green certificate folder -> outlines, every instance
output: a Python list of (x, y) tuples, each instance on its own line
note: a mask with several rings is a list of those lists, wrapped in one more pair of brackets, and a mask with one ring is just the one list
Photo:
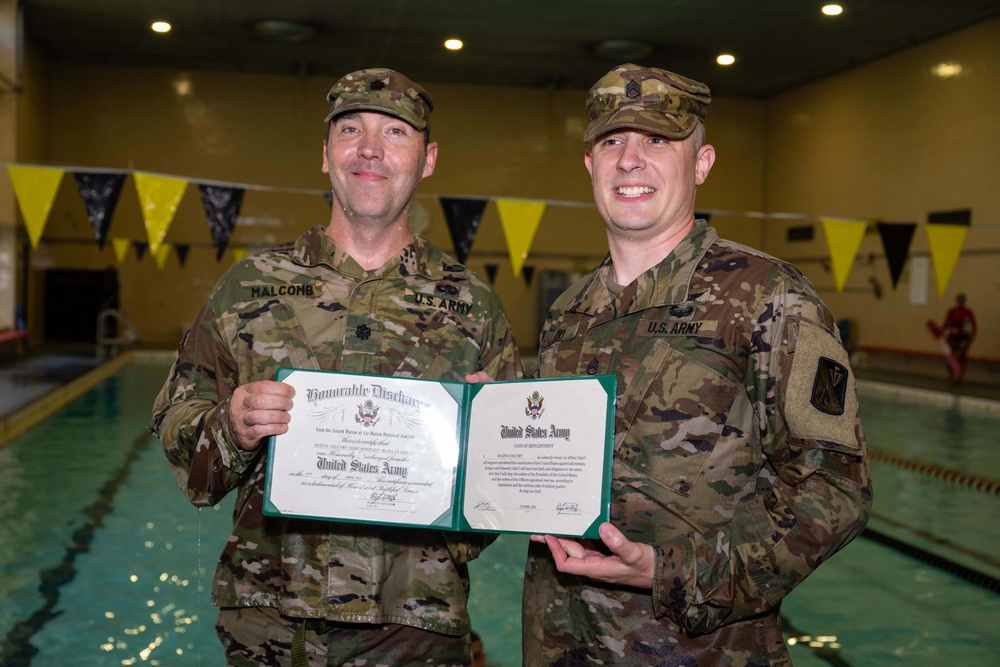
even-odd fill
[(279, 369), (275, 379), (292, 385), (296, 392), (288, 433), (269, 438), (264, 513), (268, 515), (455, 530), (596, 537), (599, 524), (608, 520), (616, 381), (609, 375), (472, 384), (294, 369)]

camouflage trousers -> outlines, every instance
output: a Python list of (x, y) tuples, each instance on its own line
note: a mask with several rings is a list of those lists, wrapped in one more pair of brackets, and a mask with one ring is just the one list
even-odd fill
[(343, 623), (318, 619), (302, 619), (282, 615), (271, 607), (247, 607), (242, 608), (221, 608), (216, 623), (216, 629), (225, 651), (228, 665), (232, 667), (258, 667), (262, 665), (288, 667), (323, 667), (335, 665), (349, 667), (392, 667), (409, 665), (425, 667), (467, 667), (472, 664), (470, 635), (450, 636), (399, 624), (378, 625)]

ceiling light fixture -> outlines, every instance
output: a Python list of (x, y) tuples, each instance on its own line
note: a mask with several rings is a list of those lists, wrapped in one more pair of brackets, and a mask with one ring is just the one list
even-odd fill
[(165, 33), (169, 32), (172, 28), (171, 24), (165, 21), (156, 21), (151, 24), (151, 28), (154, 32), (159, 33)]
[(828, 4), (823, 6), (821, 10), (824, 15), (829, 16), (837, 16), (843, 13), (843, 7), (838, 4)]
[(456, 51), (463, 49), (464, 44), (462, 40), (457, 38), (450, 38), (445, 40), (444, 47), (449, 50)]
[(944, 62), (932, 67), (930, 71), (935, 76), (942, 78), (952, 78), (960, 75), (962, 71), (962, 67), (960, 64), (952, 62)]
[(730, 54), (721, 54), (716, 58), (716, 62), (720, 65), (724, 66), (728, 66), (734, 64), (736, 60), (734, 56)]
[(173, 86), (175, 91), (178, 96), (189, 96), (192, 92), (192, 84), (191, 80), (183, 76), (182, 76), (173, 82)]

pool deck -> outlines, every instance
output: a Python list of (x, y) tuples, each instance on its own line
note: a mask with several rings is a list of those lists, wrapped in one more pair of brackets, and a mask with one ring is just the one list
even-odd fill
[[(6, 420), (50, 398), (67, 385), (106, 364), (113, 364), (118, 357), (110, 359), (99, 354), (96, 348), (80, 347), (36, 351), (29, 355), (23, 355), (0, 360), (0, 420)], [(1000, 402), (1000, 386), (971, 383), (965, 383), (955, 386), (941, 379), (881, 371), (854, 369), (859, 380), (884, 383), (955, 396), (964, 396)]]

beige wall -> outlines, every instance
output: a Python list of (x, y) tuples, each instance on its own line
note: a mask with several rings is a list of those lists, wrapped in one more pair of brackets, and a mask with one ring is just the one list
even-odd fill
[[(326, 92), (333, 81), (259, 75), (84, 66), (61, 63), (49, 67), (46, 160), (66, 166), (134, 169), (188, 177), (287, 188), (321, 189), (330, 187), (320, 169)], [(527, 261), (537, 274), (545, 270), (580, 271), (595, 265), (607, 250), (603, 225), (595, 211), (583, 158), (584, 92), (457, 86), (424, 82), (436, 101), (431, 137), (441, 144), (436, 173), (424, 183), (418, 201), (431, 220), (426, 235), (450, 250), (450, 237), (436, 195), (462, 195), (550, 200)], [(227, 254), (217, 263), (195, 184), (190, 185), (165, 240), (194, 244), (183, 269), (173, 257), (161, 272), (148, 255), (138, 263), (133, 254), (121, 268), (123, 308), (131, 313), (144, 343), (175, 345), (185, 324), (191, 321), (215, 280), (233, 259)], [(710, 135), (722, 155), (698, 202), (705, 208), (759, 210), (762, 205), (763, 102), (718, 100), (713, 104)], [(328, 223), (330, 210), (320, 195), (248, 190), (231, 245), (261, 246), (292, 239), (308, 226)], [(84, 209), (71, 178), (66, 178), (54, 205), (41, 247), (32, 255), (35, 269), (99, 267), (115, 263), (111, 247), (97, 250)], [(515, 325), (515, 333), (526, 353), (535, 348), (538, 328), (536, 287), (513, 275), (496, 207), (489, 205), (468, 263), (485, 277), (487, 263), (499, 265), (495, 283)], [(110, 235), (144, 241), (145, 232), (133, 183), (128, 179), (112, 223)], [(762, 239), (758, 222), (721, 218), (717, 221), (732, 237), (755, 245)], [(176, 93), (181, 81), (189, 81), (190, 95)]]
[[(766, 204), (769, 211), (862, 219), (919, 223), (910, 253), (925, 256), (929, 253), (925, 225), (929, 212), (972, 209), (972, 225), (946, 293), (939, 297), (932, 270), (926, 306), (910, 305), (909, 263), (894, 291), (878, 233), (867, 233), (843, 294), (835, 293), (833, 276), (816, 259), (827, 255), (821, 227), (817, 225), (814, 243), (786, 243), (785, 230), (790, 223), (768, 222), (766, 244), (767, 251), (796, 261), (818, 287), (836, 316), (857, 320), (860, 345), (934, 353), (936, 348), (923, 323), (929, 318), (940, 322), (958, 291), (965, 291), (979, 320), (980, 334), (970, 355), (1000, 360), (1000, 136), (1000, 20), (993, 20), (769, 100)], [(943, 79), (930, 73), (939, 63), (959, 63), (961, 75)], [(883, 287), (883, 297), (876, 300), (869, 280), (874, 276)]]
[[(699, 210), (766, 212), (920, 223), (911, 252), (928, 254), (924, 223), (928, 212), (971, 207), (974, 223), (947, 293), (939, 298), (932, 273), (925, 307), (909, 304), (909, 270), (894, 292), (877, 234), (867, 235), (844, 293), (835, 292), (820, 225), (812, 242), (786, 243), (787, 220), (715, 215), (712, 220), (723, 235), (794, 261), (812, 278), (837, 317), (855, 319), (862, 345), (934, 353), (923, 323), (929, 318), (940, 320), (958, 289), (967, 292), (983, 329), (972, 356), (999, 359), (1000, 193), (994, 173), (1000, 149), (1000, 21), (990, 21), (767, 101), (716, 99), (709, 111), (709, 140), (718, 147), (718, 162), (698, 198)], [(317, 191), (313, 194), (250, 189), (230, 245), (257, 247), (292, 239), (307, 227), (328, 222), (328, 208), (318, 191), (329, 186), (319, 169), (326, 91), (332, 82), (324, 79), (79, 65), (41, 62), (19, 134), (30, 157), (64, 166), (135, 169), (200, 179)], [(494, 206), (488, 206), (468, 264), (483, 275), (487, 264), (499, 265), (495, 283), (512, 317), (519, 341), (529, 354), (537, 343), (537, 277), (543, 270), (583, 271), (595, 264), (607, 249), (603, 226), (593, 207), (580, 138), (586, 123), (582, 90), (553, 91), (424, 83), (436, 99), (432, 138), (442, 143), (437, 172), (424, 183), (418, 202), (430, 224), (426, 235), (448, 249), (452, 244), (436, 197), (442, 194), (550, 200), (526, 264), (535, 269), (535, 286), (512, 274), (504, 235)], [(123, 308), (133, 316), (144, 343), (172, 346), (232, 257), (228, 253), (217, 263), (196, 188), (192, 182), (166, 240), (193, 245), (183, 269), (173, 256), (161, 272), (147, 255), (140, 263), (133, 254), (121, 268)], [(98, 250), (71, 178), (66, 178), (55, 203), (41, 247), (32, 254), (32, 275), (37, 279), (46, 268), (101, 268), (115, 261), (110, 247)], [(145, 232), (132, 179), (128, 180), (113, 221), (110, 235), (144, 241)], [(943, 60), (963, 64), (963, 75), (949, 80), (932, 77), (929, 68)], [(869, 281), (875, 277), (884, 294), (876, 300)], [(32, 304), (32, 316), (39, 317), (41, 295)]]

